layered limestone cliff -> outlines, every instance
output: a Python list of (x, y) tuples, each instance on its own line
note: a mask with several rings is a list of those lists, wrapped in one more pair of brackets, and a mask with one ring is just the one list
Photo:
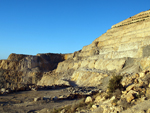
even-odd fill
[(95, 40), (89, 45), (83, 47), (80, 51), (73, 53), (73, 57), (64, 61), (59, 63), (56, 70), (57, 73), (64, 72), (65, 72), (71, 69), (75, 70), (72, 75), (68, 76), (62, 75), (62, 78), (69, 80), (80, 86), (94, 86), (103, 84), (103, 81), (108, 81), (110, 73), (114, 72), (117, 73), (136, 73), (143, 70), (149, 70), (150, 48), (150, 11), (146, 11), (140, 13), (121, 22), (115, 25), (104, 34)]
[[(150, 58), (150, 11), (144, 11), (117, 24), (112, 26), (108, 31), (96, 39), (89, 45), (85, 46), (79, 51), (77, 51), (71, 54), (39, 54), (35, 56), (25, 55), (21, 55), (11, 54), (7, 60), (0, 61), (0, 69), (5, 70), (6, 76), (11, 76), (13, 72), (20, 73), (17, 74), (19, 81), (24, 83), (29, 82), (29, 78), (32, 78), (30, 83), (40, 85), (44, 85), (63, 84), (77, 86), (75, 85), (82, 86), (100, 86), (103, 88), (107, 87), (106, 83), (107, 83), (112, 73), (135, 73), (139, 72), (143, 70), (150, 70), (150, 62), (149, 64)], [(9, 72), (6, 71), (9, 70)], [(6, 77), (9, 78), (11, 77)]]

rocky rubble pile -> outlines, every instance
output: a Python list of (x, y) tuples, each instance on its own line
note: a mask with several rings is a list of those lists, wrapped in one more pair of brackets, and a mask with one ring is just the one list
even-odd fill
[[(149, 113), (150, 103), (149, 104), (150, 98), (150, 72), (146, 70), (139, 73), (131, 74), (122, 74), (123, 78), (122, 77), (121, 83), (124, 88), (124, 89), (122, 92), (117, 90), (111, 95), (114, 95), (114, 96), (108, 98), (108, 94), (109, 95), (108, 91), (103, 91), (94, 96), (89, 97), (86, 99), (91, 98), (93, 98), (88, 100), (94, 101), (93, 102), (93, 106), (89, 109), (88, 110), (82, 109), (83, 110), (76, 112), (79, 113), (99, 113), (100, 111), (104, 113), (138, 113)], [(145, 104), (147, 105), (144, 105)]]
[[(34, 101), (42, 100), (51, 101), (49, 100), (53, 101), (66, 100), (78, 99), (83, 98), (94, 95), (101, 91), (102, 90), (96, 89), (90, 89), (89, 91), (89, 88), (84, 89), (86, 88), (79, 88), (77, 87), (75, 88), (70, 87), (62, 91), (65, 91), (66, 93), (66, 91), (70, 93), (69, 95), (60, 95), (57, 97), (58, 96), (50, 97), (46, 96), (42, 97), (38, 97), (34, 98)], [(80, 89), (82, 90), (79, 90)], [(76, 92), (77, 91), (79, 92)]]
[[(111, 95), (111, 97), (109, 97), (110, 94), (108, 90), (107, 91), (97, 90), (97, 93), (95, 94), (89, 95), (89, 96), (87, 95), (85, 101), (85, 105), (91, 104), (91, 107), (87, 109), (86, 107), (86, 110), (83, 106), (83, 110), (81, 107), (80, 110), (77, 107), (76, 109), (76, 113), (100, 113), (98, 112), (107, 113), (145, 113), (149, 113), (150, 103), (149, 104), (150, 98), (150, 73), (148, 70), (144, 70), (144, 71), (138, 73), (130, 74), (126, 74), (128, 73), (121, 74), (122, 78), (120, 82), (123, 88), (123, 91), (116, 89)], [(84, 92), (90, 91), (89, 90), (88, 87), (85, 91), (85, 88), (73, 87), (68, 87), (70, 88), (63, 90), (66, 91), (72, 92), (83, 91), (85, 94), (89, 94)], [(67, 113), (66, 107), (64, 107), (60, 112), (66, 111)], [(84, 93), (79, 93), (82, 94)], [(92, 105), (91, 103), (92, 101)]]
[(65, 91), (70, 92), (72, 94), (77, 94), (88, 95), (92, 95), (97, 93), (101, 91), (101, 90), (95, 87), (69, 87), (69, 88), (62, 90)]

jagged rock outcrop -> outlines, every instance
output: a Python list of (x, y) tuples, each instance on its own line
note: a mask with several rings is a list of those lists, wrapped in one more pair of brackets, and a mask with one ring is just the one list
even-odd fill
[(1, 76), (0, 83), (0, 88), (8, 88), (15, 89), (21, 87), (22, 87), (26, 84), (37, 84), (37, 83), (41, 78), (42, 77), (44, 72), (52, 71), (53, 70), (57, 67), (58, 63), (62, 61), (67, 59), (68, 56), (69, 58), (69, 54), (56, 54), (48, 53), (46, 54), (38, 54), (35, 56), (28, 55), (16, 54), (10, 54), (7, 60), (1, 60), (0, 63), (0, 78)]

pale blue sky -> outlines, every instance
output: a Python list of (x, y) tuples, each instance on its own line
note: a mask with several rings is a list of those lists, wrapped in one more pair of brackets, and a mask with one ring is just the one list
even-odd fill
[(91, 43), (98, 37), (107, 31), (113, 25), (136, 14), (150, 9), (150, 0), (0, 0), (0, 59), (6, 59), (10, 53), (25, 54), (35, 55), (38, 53), (72, 53), (81, 49), (82, 47)]

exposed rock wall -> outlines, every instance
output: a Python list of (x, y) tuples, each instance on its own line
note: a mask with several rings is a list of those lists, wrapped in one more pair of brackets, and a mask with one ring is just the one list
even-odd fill
[[(7, 60), (0, 61), (0, 68), (7, 70), (22, 71), (22, 77), (32, 77), (32, 83), (36, 83), (42, 85), (63, 84), (61, 83), (67, 84), (74, 83), (74, 85), (85, 86), (91, 86), (100, 85), (103, 80), (108, 80), (111, 74), (109, 73), (136, 73), (143, 70), (149, 70), (150, 68), (149, 60), (150, 54), (150, 11), (146, 11), (140, 13), (121, 22), (115, 25), (105, 33), (96, 39), (89, 45), (83, 47), (82, 50), (75, 52), (71, 54), (39, 54), (35, 56), (11, 54)], [(53, 70), (53, 73), (48, 72)], [(25, 81), (25, 79), (21, 79)]]
[[(49, 53), (45, 54), (38, 54), (35, 56), (28, 55), (14, 54), (10, 54), (7, 60), (1, 60), (0, 63), (0, 76), (2, 77), (1, 82), (1, 86), (0, 87), (10, 88), (19, 87), (16, 85), (21, 84), (35, 84), (40, 80), (43, 75), (43, 72), (46, 72), (54, 70), (57, 66), (59, 62), (61, 62), (69, 57), (70, 54), (56, 54)], [(11, 85), (8, 85), (9, 84)]]
[[(66, 71), (70, 69), (74, 69), (77, 70), (73, 73), (72, 80), (74, 81), (79, 85), (84, 85), (88, 86), (92, 85), (99, 84), (98, 81), (91, 81), (94, 79), (96, 80), (98, 79), (96, 75), (100, 73), (95, 74), (95, 78), (91, 73), (89, 74), (88, 75), (88, 71), (81, 71), (82, 69), (91, 70), (91, 72), (95, 72), (97, 70), (106, 72), (104, 74), (111, 72), (124, 73), (135, 73), (145, 69), (149, 69), (149, 63), (146, 61), (149, 61), (150, 49), (149, 50), (150, 44), (150, 11), (145, 11), (147, 12), (141, 12), (141, 13), (134, 16), (115, 25), (104, 34), (95, 40), (89, 45), (83, 47), (82, 50), (75, 53), (73, 54), (77, 54), (69, 61), (66, 61), (59, 63), (56, 72)], [(132, 59), (132, 63), (127, 61), (129, 58)], [(86, 84), (83, 80), (86, 79)], [(102, 78), (100, 74), (99, 79)], [(140, 19), (144, 19), (141, 22)], [(130, 22), (132, 21), (137, 21), (135, 22)], [(91, 77), (92, 75), (92, 79), (90, 79)], [(126, 24), (129, 23), (131, 24)]]

